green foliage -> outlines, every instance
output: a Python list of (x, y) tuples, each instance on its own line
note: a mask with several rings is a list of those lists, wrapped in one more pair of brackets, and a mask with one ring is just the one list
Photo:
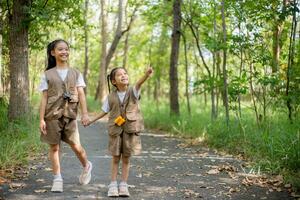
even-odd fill
[[(253, 111), (247, 107), (243, 107), (244, 118), (240, 119), (232, 120), (228, 129), (224, 120), (220, 118), (215, 121), (211, 122), (208, 106), (204, 106), (194, 99), (192, 103), (192, 115), (189, 117), (186, 110), (182, 108), (182, 115), (176, 118), (170, 117), (168, 111), (169, 107), (167, 102), (161, 102), (157, 108), (153, 108), (153, 102), (144, 102), (142, 107), (146, 126), (152, 129), (157, 129), (185, 137), (202, 138), (208, 146), (215, 148), (224, 150), (235, 155), (240, 154), (252, 161), (253, 167), (269, 173), (294, 174), (299, 174), (300, 158), (300, 120), (291, 125), (284, 113), (275, 110), (259, 128), (255, 123)], [(223, 116), (223, 110), (219, 115)], [(300, 181), (299, 177), (295, 180)]]
[(8, 105), (7, 101), (2, 98), (0, 100), (0, 153), (1, 151), (0, 158), (0, 169), (4, 169), (18, 165), (27, 163), (30, 156), (41, 151), (42, 146), (39, 140), (38, 123), (39, 121), (36, 115), (31, 114), (24, 119), (10, 123), (7, 118), (7, 109)]
[(101, 106), (102, 106), (100, 102), (97, 100), (95, 101), (93, 96), (89, 96), (88, 94), (87, 98), (87, 102), (88, 112), (91, 113), (99, 113), (101, 110)]

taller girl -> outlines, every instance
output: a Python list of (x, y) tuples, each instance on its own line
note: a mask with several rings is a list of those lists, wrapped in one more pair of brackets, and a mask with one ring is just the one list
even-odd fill
[(60, 146), (60, 142), (63, 141), (70, 145), (70, 146), (77, 156), (83, 167), (82, 173), (79, 177), (80, 184), (88, 184), (91, 179), (92, 162), (88, 161), (86, 153), (80, 143), (78, 128), (76, 119), (78, 107), (79, 102), (81, 106), (81, 121), (84, 126), (89, 122), (85, 96), (83, 88), (86, 86), (80, 72), (70, 67), (68, 62), (69, 54), (69, 45), (66, 41), (59, 39), (48, 44), (47, 49), (48, 65), (44, 74), (42, 77), (39, 89), (42, 93), (40, 108), (40, 122), (41, 140), (44, 142), (49, 144), (49, 157), (52, 165), (53, 175), (53, 185), (51, 191), (54, 192), (63, 192), (63, 180), (61, 174), (59, 155)]

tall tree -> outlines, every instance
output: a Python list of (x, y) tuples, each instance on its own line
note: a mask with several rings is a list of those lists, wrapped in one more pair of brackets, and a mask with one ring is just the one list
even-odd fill
[(292, 74), (291, 73), (294, 66), (293, 67), (294, 63), (295, 46), (295, 42), (297, 25), (297, 20), (296, 11), (298, 10), (297, 7), (297, 0), (293, 0), (293, 7), (294, 5), (293, 11), (292, 24), (290, 36), (289, 53), (288, 60), (288, 64), (286, 74), (287, 83), (286, 84), (286, 89), (285, 93), (286, 93), (287, 100), (286, 104), (288, 109), (288, 117), (291, 122), (292, 122), (293, 107), (292, 102), (292, 96), (290, 93), (290, 88), (291, 78)]
[(2, 5), (0, 5), (0, 97), (1, 97), (3, 92), (1, 91), (3, 91), (2, 87), (3, 89), (2, 84), (2, 52), (3, 46), (2, 42), (3, 38), (2, 40), (3, 36), (3, 23), (2, 18), (3, 20), (2, 11)]
[[(123, 57), (123, 62), (122, 67), (125, 68), (127, 67), (128, 52), (129, 46), (128, 42), (129, 40), (129, 30), (126, 34), (126, 37), (125, 38), (123, 52), (124, 50)], [(127, 16), (128, 18), (127, 6), (128, 8), (128, 1), (127, 1), (125, 9), (125, 22), (128, 27)]]
[(227, 35), (225, 17), (225, 0), (222, 0), (221, 5), (222, 22), (223, 36), (223, 42), (224, 46), (223, 53), (223, 78), (224, 96), (224, 103), (226, 114), (226, 123), (228, 127), (229, 125), (229, 108), (228, 95), (228, 91), (227, 74), (227, 69), (226, 65), (227, 59), (227, 44), (226, 46), (227, 40)]
[[(278, 72), (279, 68), (279, 61), (282, 43), (281, 40), (283, 30), (284, 20), (285, 16), (284, 18), (285, 12), (288, 0), (282, 0), (282, 13), (275, 16), (275, 18), (273, 26), (273, 40), (272, 49), (273, 53), (272, 66), (272, 72), (274, 73)], [(278, 9), (277, 8), (278, 6), (276, 1), (274, 1), (273, 0), (272, 5), (274, 11)]]
[(185, 71), (185, 89), (187, 105), (188, 114), (191, 115), (190, 96), (189, 93), (189, 78), (188, 67), (189, 63), (188, 65), (187, 48), (187, 44), (186, 37), (184, 33), (182, 33), (182, 35), (184, 46), (184, 55)]
[[(123, 0), (119, 0), (118, 9), (118, 22), (116, 31), (111, 45), (106, 55), (104, 64), (105, 68), (104, 69), (100, 68), (103, 70), (105, 70), (104, 73), (100, 70), (98, 84), (96, 92), (95, 99), (100, 99), (102, 102), (107, 93), (103, 87), (106, 83), (104, 85), (100, 85), (100, 83), (102, 83), (106, 82), (106, 76), (108, 67), (111, 61), (116, 50), (120, 40), (123, 35), (130, 30), (130, 28), (134, 19), (135, 13), (137, 10), (137, 5), (135, 8), (131, 17), (128, 25), (126, 29), (124, 30), (122, 30), (123, 18)], [(105, 94), (104, 95), (102, 98), (101, 94)], [(104, 76), (104, 80), (103, 78)]]
[(181, 20), (181, 0), (174, 0), (173, 7), (173, 21), (172, 40), (172, 44), (170, 60), (170, 69), (169, 73), (170, 85), (170, 114), (180, 115), (179, 105), (178, 96), (179, 98), (178, 91), (178, 69), (177, 71), (178, 65), (179, 50), (180, 44), (180, 40), (181, 32), (180, 34)]
[(102, 103), (104, 100), (104, 99), (108, 92), (107, 87), (107, 83), (106, 79), (107, 73), (106, 63), (107, 49), (108, 36), (107, 29), (107, 15), (106, 0), (101, 0), (101, 46), (100, 68), (100, 69), (98, 86), (96, 92), (95, 99), (99, 99)]
[(89, 49), (88, 42), (89, 42), (88, 27), (88, 14), (89, 0), (85, 0), (84, 19), (84, 37), (85, 35), (84, 39), (85, 55), (84, 70), (83, 77), (86, 84), (86, 87), (84, 88), (86, 95), (87, 93), (88, 81), (87, 77), (88, 75), (89, 57), (88, 53)]
[(12, 11), (9, 15), (9, 54), (10, 62), (9, 60), (10, 78), (10, 88), (9, 109), (8, 116), (10, 120), (15, 120), (29, 112), (29, 87), (28, 64), (28, 41), (29, 17), (30, 0), (14, 0), (13, 2)]

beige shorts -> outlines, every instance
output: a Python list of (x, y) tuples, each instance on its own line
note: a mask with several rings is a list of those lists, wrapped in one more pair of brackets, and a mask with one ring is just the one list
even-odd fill
[(80, 140), (79, 136), (78, 127), (76, 119), (71, 119), (63, 117), (62, 118), (54, 120), (49, 120), (45, 121), (46, 123), (46, 129), (47, 133), (46, 135), (42, 134), (41, 135), (41, 141), (50, 144), (60, 144), (60, 141), (63, 141), (69, 144), (80, 144)]
[(123, 132), (122, 134), (115, 136), (109, 136), (109, 142), (108, 149), (111, 155), (114, 156), (120, 156), (121, 154), (125, 156), (139, 155), (141, 153), (142, 147), (141, 142), (141, 138), (139, 133), (130, 133)]

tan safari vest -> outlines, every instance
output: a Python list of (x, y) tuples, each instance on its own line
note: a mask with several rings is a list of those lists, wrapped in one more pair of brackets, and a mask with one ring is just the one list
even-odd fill
[[(124, 98), (124, 100), (122, 104), (120, 101), (116, 90), (110, 93), (108, 97), (108, 101), (110, 109), (108, 125), (108, 129), (109, 133), (111, 136), (115, 136), (121, 134), (122, 132), (123, 131), (127, 133), (137, 133), (141, 132), (144, 128), (144, 124), (142, 115), (140, 110), (139, 105), (138, 99), (134, 96), (133, 89), (132, 87), (129, 87)], [(120, 126), (116, 125), (114, 121), (120, 114), (126, 120), (124, 124)]]
[[(48, 99), (45, 112), (45, 120), (49, 120), (58, 119), (64, 116), (72, 119), (76, 119), (77, 115), (78, 101), (78, 92), (76, 87), (76, 83), (79, 76), (80, 72), (74, 69), (70, 68), (68, 70), (67, 75), (64, 82), (60, 77), (55, 67), (46, 71), (45, 74), (48, 85)], [(64, 92), (70, 92), (70, 101), (66, 100), (63, 96)]]

